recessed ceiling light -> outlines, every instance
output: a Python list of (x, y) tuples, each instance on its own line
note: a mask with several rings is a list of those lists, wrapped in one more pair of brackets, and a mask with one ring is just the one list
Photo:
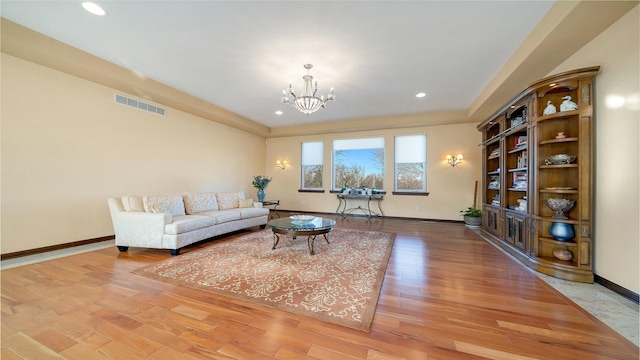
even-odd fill
[(283, 113), (283, 112), (279, 110), (274, 113), (277, 115), (282, 115)]
[(84, 9), (91, 13), (99, 16), (103, 16), (107, 13), (98, 5), (94, 3), (90, 2), (83, 2), (82, 5)]
[(417, 98), (421, 98), (426, 96), (426, 93), (422, 92), (418, 93), (415, 95)]

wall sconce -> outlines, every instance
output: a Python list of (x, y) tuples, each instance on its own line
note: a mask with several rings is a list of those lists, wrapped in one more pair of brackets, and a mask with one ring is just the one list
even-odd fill
[(285, 169), (288, 165), (288, 164), (287, 160), (283, 160), (282, 162), (279, 160), (277, 160), (276, 165), (282, 169), (282, 170), (286, 170)]
[(462, 154), (458, 154), (457, 157), (453, 157), (452, 155), (447, 155), (446, 159), (447, 161), (451, 166), (451, 167), (455, 167), (457, 164), (461, 163), (463, 159), (463, 155)]

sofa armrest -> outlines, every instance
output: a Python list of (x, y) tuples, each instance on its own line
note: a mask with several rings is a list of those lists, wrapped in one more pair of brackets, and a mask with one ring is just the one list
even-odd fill
[(162, 213), (117, 211), (111, 213), (115, 235), (115, 242), (117, 246), (127, 246), (156, 248), (163, 248), (163, 237), (169, 214)]
[(261, 202), (255, 202), (254, 200), (253, 205), (253, 207), (256, 208), (261, 208), (263, 207), (263, 203)]

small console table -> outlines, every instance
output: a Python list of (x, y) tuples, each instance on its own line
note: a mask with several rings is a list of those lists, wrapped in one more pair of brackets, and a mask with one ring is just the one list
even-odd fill
[[(280, 216), (277, 210), (277, 208), (280, 204), (280, 200), (266, 200), (262, 202), (262, 203), (264, 207), (271, 206), (273, 206), (273, 210), (278, 218), (280, 218)], [(271, 215), (270, 218), (272, 218)]]
[[(382, 210), (380, 205), (380, 201), (383, 200), (383, 195), (379, 194), (371, 195), (361, 195), (341, 194), (337, 194), (337, 196), (339, 203), (336, 213), (341, 215), (345, 217), (352, 214), (354, 211), (361, 211), (369, 220), (373, 217), (384, 217), (384, 214)], [(359, 205), (347, 208), (347, 202), (351, 202), (354, 201), (366, 201), (366, 207)], [(377, 206), (378, 212), (372, 210), (371, 205), (372, 201), (376, 202)]]

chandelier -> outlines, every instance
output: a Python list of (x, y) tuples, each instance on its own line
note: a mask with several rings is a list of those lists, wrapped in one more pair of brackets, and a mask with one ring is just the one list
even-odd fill
[(307, 75), (303, 76), (304, 82), (304, 88), (302, 93), (300, 96), (296, 96), (290, 82), (288, 89), (283, 90), (282, 102), (290, 104), (297, 109), (307, 115), (313, 113), (319, 109), (324, 108), (327, 101), (331, 101), (335, 99), (333, 87), (325, 100), (324, 96), (318, 97), (316, 96), (317, 90), (317, 81), (313, 85), (313, 76), (309, 75), (309, 70), (314, 66), (311, 64), (305, 64), (304, 67), (307, 71)]

